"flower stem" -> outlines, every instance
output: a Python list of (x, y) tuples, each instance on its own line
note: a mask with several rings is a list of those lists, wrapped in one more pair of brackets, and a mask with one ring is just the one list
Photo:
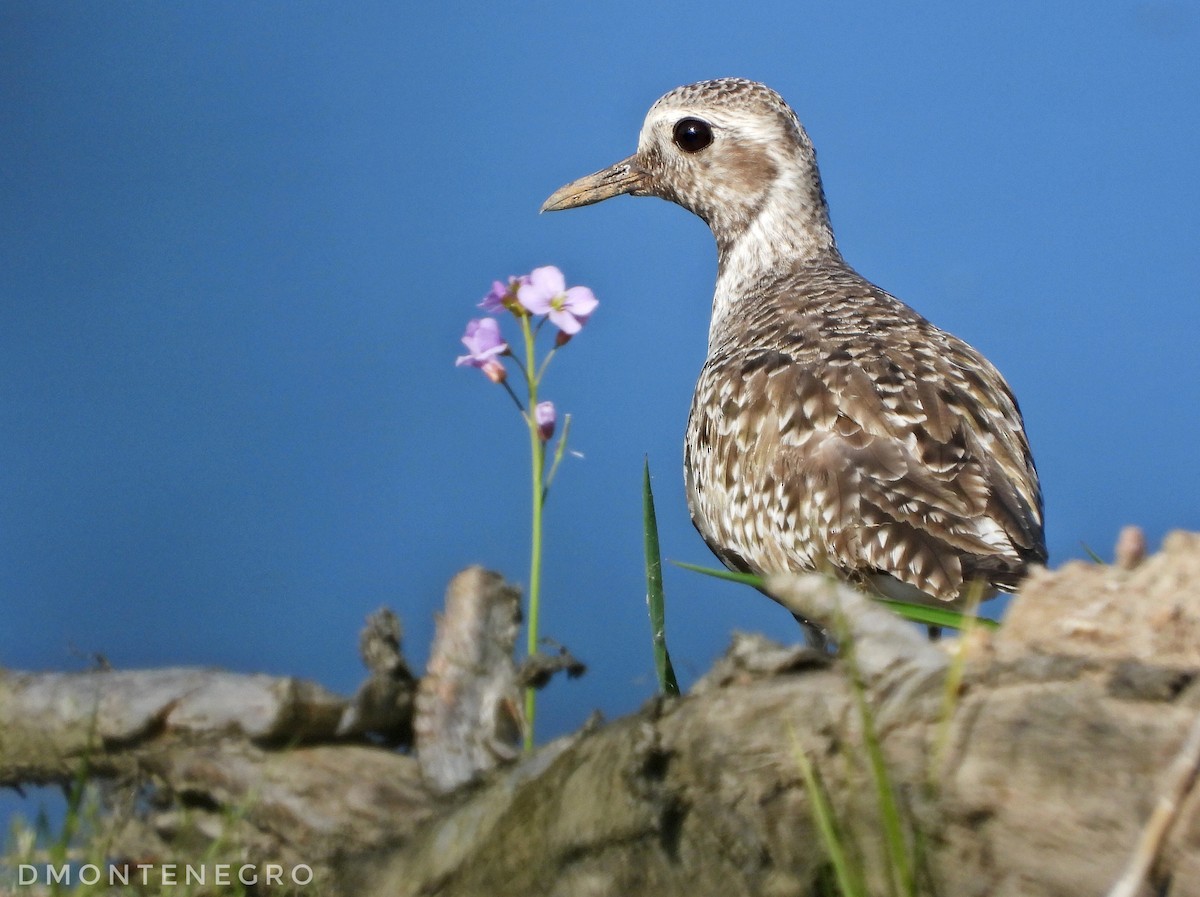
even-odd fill
[(520, 412), (524, 415), (525, 413), (525, 409), (520, 399), (513, 390), (506, 379), (502, 384)]
[(543, 505), (548, 497), (549, 489), (553, 483), (556, 474), (565, 452), (571, 423), (571, 414), (565, 414), (562, 429), (552, 459), (549, 472), (545, 477), (542, 499)]
[[(528, 411), (525, 415), (530, 434), (531, 448), (532, 513), (531, 526), (531, 548), (527, 634), (527, 654), (531, 657), (537, 652), (540, 601), (542, 538), (542, 515), (544, 499), (544, 487), (545, 445), (541, 438), (532, 410), (537, 407), (538, 376), (531, 373), (537, 369), (534, 360), (534, 332), (527, 316), (521, 319), (526, 352), (528, 391)], [(533, 751), (536, 708), (536, 692), (532, 686), (527, 686), (525, 692), (525, 721), (524, 750), (529, 753)]]
[(537, 378), (539, 382), (547, 367), (557, 351), (557, 347), (555, 347), (550, 349), (542, 363), (538, 369)]

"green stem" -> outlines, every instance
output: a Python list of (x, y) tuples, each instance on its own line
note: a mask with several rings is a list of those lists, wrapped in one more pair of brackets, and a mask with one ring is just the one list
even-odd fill
[(524, 415), (525, 413), (525, 409), (519, 398), (506, 380), (502, 381), (502, 385), (514, 402), (519, 411)]
[(561, 431), (552, 459), (549, 472), (545, 478), (542, 500), (544, 504), (547, 499), (549, 489), (553, 483), (556, 473), (564, 455), (567, 443), (571, 421), (571, 414), (565, 414)]
[(557, 347), (553, 347), (547, 354), (537, 371), (537, 379), (540, 383), (541, 378), (544, 374), (545, 370), (557, 351)]
[[(545, 445), (541, 439), (536, 420), (538, 378), (529, 374), (536, 369), (534, 362), (534, 332), (529, 323), (529, 316), (521, 317), (527, 364), (526, 373), (528, 384), (528, 409), (525, 415), (530, 435), (531, 446), (532, 480), (531, 501), (532, 509), (531, 532), (531, 548), (527, 634), (527, 654), (531, 657), (537, 652), (540, 601), (542, 538), (542, 514), (544, 498), (544, 479)], [(525, 690), (525, 710), (526, 722), (524, 747), (527, 754), (533, 750), (536, 709), (536, 691), (531, 685)]]

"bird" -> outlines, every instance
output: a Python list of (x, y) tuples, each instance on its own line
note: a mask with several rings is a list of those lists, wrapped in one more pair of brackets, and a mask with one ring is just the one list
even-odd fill
[[(718, 264), (706, 353), (690, 409), (684, 444), (686, 495), (692, 522), (713, 553), (731, 570), (764, 576), (786, 572), (824, 571), (886, 599), (956, 608), (1015, 589), (1032, 565), (1046, 563), (1043, 497), (1021, 412), (1007, 381), (981, 353), (854, 271), (838, 249), (812, 142), (796, 114), (776, 91), (753, 80), (726, 78), (680, 86), (655, 101), (646, 116), (634, 155), (557, 189), (544, 203), (543, 211), (565, 210), (626, 194), (669, 199), (706, 221), (716, 241)], [(811, 642), (820, 642), (822, 629), (801, 618)]]

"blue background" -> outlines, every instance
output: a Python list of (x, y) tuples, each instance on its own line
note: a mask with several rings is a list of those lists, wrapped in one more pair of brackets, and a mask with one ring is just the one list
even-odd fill
[[(622, 198), (588, 209), (539, 217), (538, 205), (557, 186), (632, 153), (644, 112), (659, 95), (682, 82), (734, 74), (768, 82), (794, 105), (816, 143), (841, 249), (858, 270), (991, 357), (1019, 395), (1045, 487), (1052, 566), (1084, 555), (1083, 542), (1107, 557), (1123, 523), (1144, 525), (1154, 547), (1171, 528), (1200, 528), (1196, 455), (1200, 439), (1200, 177), (1200, 12), (1193, 3), (835, 4), (644, 4), (8, 3), (0, 14), (0, 666), (22, 669), (84, 669), (95, 651), (120, 668), (192, 663), (310, 677), (348, 694), (362, 676), (355, 643), (365, 613), (388, 603), (404, 617), (410, 660), (422, 666), (447, 579), (477, 562), (527, 581), (528, 442), (510, 401), (476, 372), (453, 367), (464, 325), (493, 280), (553, 262), (602, 301), (590, 325), (553, 363), (544, 394), (574, 416), (572, 448), (548, 505), (544, 629), (591, 665), (582, 682), (555, 683), (542, 699), (541, 737), (576, 728), (595, 707), (612, 716), (634, 710), (654, 689), (641, 560), (640, 481), (643, 455), (651, 458), (666, 557), (713, 564), (687, 518), (680, 470), (682, 435), (692, 387), (703, 357), (716, 254), (703, 222), (660, 200)], [(734, 628), (798, 638), (788, 615), (752, 591), (667, 567), (668, 635), (685, 686), (721, 652)]]

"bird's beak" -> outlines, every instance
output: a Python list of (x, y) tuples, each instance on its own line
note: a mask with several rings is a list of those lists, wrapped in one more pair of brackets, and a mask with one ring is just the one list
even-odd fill
[(645, 195), (649, 184), (649, 174), (638, 165), (636, 156), (632, 156), (612, 166), (574, 181), (558, 189), (542, 205), (541, 211), (558, 211), (593, 204), (621, 194)]

